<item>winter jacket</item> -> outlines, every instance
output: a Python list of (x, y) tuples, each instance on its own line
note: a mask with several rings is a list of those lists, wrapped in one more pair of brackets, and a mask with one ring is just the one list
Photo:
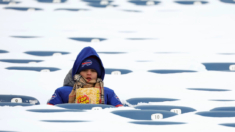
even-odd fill
[[(73, 78), (73, 77), (77, 72), (79, 68), (79, 67), (83, 60), (91, 56), (93, 56), (97, 57), (101, 65), (101, 79), (104, 80), (105, 73), (105, 69), (104, 68), (101, 60), (97, 53), (93, 48), (89, 47), (85, 47), (78, 55), (74, 63), (73, 67), (66, 76), (64, 82), (64, 86), (56, 89), (54, 95), (53, 93), (52, 97), (48, 103), (48, 104), (53, 105), (65, 103), (68, 103), (69, 95), (73, 88), (74, 83)], [(104, 92), (105, 104), (112, 105), (118, 107), (118, 106), (122, 106), (122, 104), (121, 102), (113, 90), (107, 87), (104, 87)]]

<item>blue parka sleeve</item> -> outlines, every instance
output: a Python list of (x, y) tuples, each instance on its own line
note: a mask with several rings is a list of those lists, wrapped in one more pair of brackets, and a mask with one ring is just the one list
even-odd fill
[(53, 105), (54, 105), (63, 103), (62, 99), (60, 95), (59, 89), (56, 89), (54, 94), (52, 96), (49, 102), (47, 103)]
[(105, 88), (105, 90), (107, 98), (107, 104), (109, 104), (117, 107), (122, 106), (123, 106), (120, 100), (113, 90), (109, 89), (110, 88)]
[(65, 103), (68, 103), (69, 94), (70, 94), (73, 88), (74, 87), (68, 86), (64, 86), (56, 89), (54, 95), (53, 93), (52, 97), (48, 103), (49, 105), (53, 105)]

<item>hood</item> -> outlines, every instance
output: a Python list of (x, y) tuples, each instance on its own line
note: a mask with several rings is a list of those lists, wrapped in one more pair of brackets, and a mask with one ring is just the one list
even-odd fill
[(100, 77), (103, 81), (104, 80), (105, 72), (105, 70), (101, 60), (99, 56), (95, 50), (91, 47), (86, 47), (82, 49), (79, 54), (78, 54), (73, 66), (72, 71), (72, 79), (73, 77), (76, 73), (77, 73), (80, 66), (84, 59), (85, 59), (92, 56), (98, 58), (96, 59), (100, 62), (101, 68), (101, 73)]

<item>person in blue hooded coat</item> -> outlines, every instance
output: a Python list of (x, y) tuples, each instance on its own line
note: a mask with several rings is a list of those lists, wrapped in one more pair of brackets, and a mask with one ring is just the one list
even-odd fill
[[(66, 76), (64, 80), (64, 86), (56, 89), (55, 92), (52, 96), (48, 103), (49, 105), (53, 105), (65, 103), (69, 103), (71, 93), (75, 90), (75, 84), (76, 82), (74, 78), (77, 75), (81, 76), (87, 84), (91, 85), (95, 84), (98, 79), (102, 81), (104, 80), (105, 72), (102, 62), (96, 51), (91, 47), (84, 47), (78, 55), (74, 63), (73, 67)], [(105, 87), (103, 87), (103, 104), (112, 105), (117, 107), (122, 106), (123, 106), (121, 102), (118, 97), (112, 89)]]

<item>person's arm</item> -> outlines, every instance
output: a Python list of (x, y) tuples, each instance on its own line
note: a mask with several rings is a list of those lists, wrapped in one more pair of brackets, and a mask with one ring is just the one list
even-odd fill
[(109, 95), (108, 98), (108, 102), (112, 105), (116, 107), (124, 106), (123, 105), (121, 102), (118, 97), (113, 90), (112, 90)]
[(60, 92), (58, 88), (56, 91), (55, 89), (55, 92), (52, 96), (48, 103), (46, 104), (50, 105), (54, 105), (63, 103), (62, 98), (60, 96)]

